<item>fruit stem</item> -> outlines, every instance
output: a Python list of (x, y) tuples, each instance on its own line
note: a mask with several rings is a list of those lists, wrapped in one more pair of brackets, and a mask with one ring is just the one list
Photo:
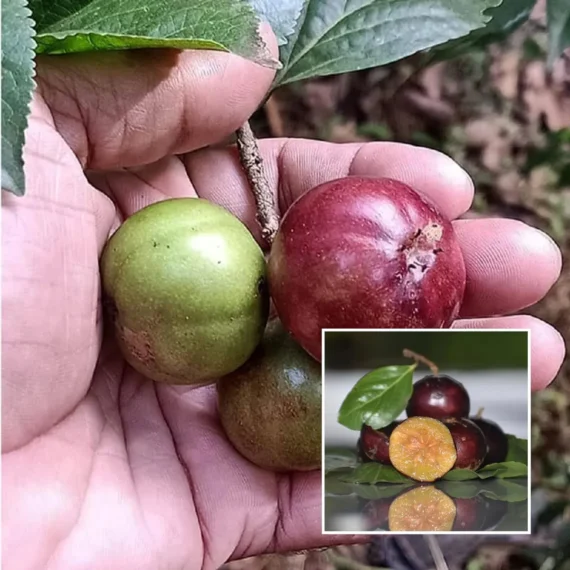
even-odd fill
[(261, 227), (262, 235), (266, 242), (271, 245), (279, 227), (279, 217), (274, 196), (267, 179), (257, 141), (252, 131), (250, 124), (247, 120), (236, 132), (237, 142), (237, 147), (241, 164), (245, 172), (255, 199), (257, 210), (257, 219)]
[(408, 349), (403, 349), (403, 356), (407, 358), (411, 358), (415, 360), (419, 363), (420, 362), (424, 363), (425, 365), (429, 367), (433, 374), (433, 375), (437, 376), (439, 373), (439, 368), (431, 361), (422, 355)]
[(484, 411), (484, 407), (480, 407), (477, 412), (474, 418), (481, 419)]

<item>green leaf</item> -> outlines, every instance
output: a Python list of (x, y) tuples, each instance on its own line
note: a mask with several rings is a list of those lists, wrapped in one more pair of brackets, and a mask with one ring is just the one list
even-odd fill
[(444, 475), (442, 479), (448, 481), (463, 481), (476, 480), (480, 478), (477, 472), (471, 470), (465, 469), (453, 469)]
[(550, 65), (561, 55), (566, 48), (570, 47), (570, 2), (567, 0), (547, 0), (547, 22), (549, 37), (549, 52), (548, 61)]
[(528, 468), (526, 464), (512, 461), (507, 462), (490, 464), (477, 471), (465, 469), (454, 469), (448, 472), (442, 479), (452, 481), (465, 481), (478, 479), (501, 478), (507, 478), (526, 477), (528, 474)]
[(388, 366), (377, 369), (367, 374), (359, 380), (346, 397), (341, 406), (338, 416), (339, 423), (353, 430), (360, 430), (363, 423), (377, 429), (387, 426), (404, 410), (412, 392), (412, 382), (413, 372), (417, 364), (402, 366)]
[(34, 86), (34, 50), (35, 46), (33, 24), (30, 11), (25, 0), (3, 0), (1, 9), (2, 21), (2, 101), (1, 105), (2, 117), (1, 121), (2, 131), (2, 188), (20, 196), (25, 193), (25, 182), (23, 158), (24, 133), (27, 126), (30, 103)]
[(409, 489), (410, 487), (414, 486), (414, 482), (406, 482), (408, 483), (365, 485), (366, 484), (355, 484), (349, 485), (353, 488), (353, 493), (364, 499), (373, 500), (383, 499), (395, 497), (404, 491)]
[(35, 18), (39, 53), (59, 54), (100, 50), (119, 50), (143, 48), (211, 49), (232, 52), (265, 65), (276, 67), (257, 31), (259, 20), (252, 7), (244, 0), (29, 0)]
[(287, 43), (287, 38), (293, 34), (295, 30), (295, 25), (302, 12), (304, 0), (249, 0), (255, 10), (261, 18), (269, 23), (277, 38), (279, 47)]
[(281, 85), (308, 78), (348, 72), (383, 65), (409, 56), (417, 52), (465, 35), (475, 29), (482, 27), (490, 18), (483, 13), (485, 9), (499, 4), (501, 0), (352, 0), (341, 2), (334, 2), (319, 0), (307, 0), (306, 6), (297, 22), (295, 32), (280, 53), (283, 68), (276, 78), (275, 85)]
[(452, 498), (465, 499), (471, 499), (478, 495), (481, 490), (481, 481), (457, 481), (449, 480), (447, 481), (438, 481), (435, 486), (443, 491)]
[(491, 499), (507, 502), (517, 502), (526, 501), (528, 498), (528, 489), (526, 484), (519, 484), (509, 480), (499, 479), (495, 479), (493, 480), (489, 480), (482, 483), (483, 487), (481, 494)]
[(343, 449), (333, 452), (326, 452), (325, 457), (325, 463), (324, 468), (325, 474), (338, 469), (353, 468), (357, 466), (358, 462), (357, 455), (352, 451)]
[(481, 478), (495, 477), (496, 478), (511, 478), (526, 477), (528, 474), (528, 468), (526, 464), (512, 461), (507, 461), (509, 462), (496, 463), (488, 465), (479, 470), (478, 473)]
[(436, 487), (440, 489), (453, 498), (464, 499), (472, 499), (478, 495), (482, 495), (490, 499), (498, 500), (508, 502), (516, 502), (528, 499), (528, 490), (526, 485), (522, 485), (515, 482), (499, 479), (489, 479), (487, 480), (453, 481), (440, 481), (436, 483)]
[(507, 456), (505, 460), (507, 462), (514, 462), (521, 463), (528, 466), (528, 440), (519, 438), (513, 435), (507, 434), (506, 436), (508, 440), (508, 451)]
[(485, 12), (491, 19), (486, 25), (473, 31), (461, 38), (447, 42), (441, 46), (437, 46), (429, 52), (429, 63), (459, 56), (476, 48), (482, 48), (492, 43), (502, 41), (527, 21), (537, 0), (504, 0), (499, 6), (490, 8)]
[(393, 467), (376, 463), (367, 463), (359, 466), (351, 473), (339, 477), (341, 481), (358, 484), (394, 483), (409, 483), (410, 479), (400, 473)]

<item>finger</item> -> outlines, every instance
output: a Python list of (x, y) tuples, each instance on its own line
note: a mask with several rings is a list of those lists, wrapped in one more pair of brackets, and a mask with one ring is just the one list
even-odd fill
[[(217, 567), (228, 559), (238, 559), (264, 553), (315, 548), (341, 542), (341, 537), (321, 535), (321, 472), (308, 473), (278, 474), (256, 467), (236, 451), (228, 440), (219, 420), (215, 386), (195, 389), (157, 385), (157, 395), (168, 422), (178, 454), (192, 476), (192, 492), (205, 543), (205, 556), (212, 567)], [(344, 542), (355, 542), (355, 537), (343, 537)]]
[(526, 329), (530, 331), (531, 348), (530, 353), (531, 375), (531, 386), (533, 391), (541, 390), (553, 381), (559, 371), (565, 356), (566, 351), (564, 341), (560, 334), (550, 325), (534, 317), (526, 315), (513, 315), (515, 316), (480, 319), (460, 320), (453, 324), (453, 328), (468, 329)]
[(454, 222), (466, 265), (467, 279), (466, 290), (461, 312), (461, 317), (473, 317), (503, 315), (516, 312), (535, 303), (545, 295), (559, 277), (562, 263), (560, 251), (551, 238), (541, 231), (516, 220), (502, 219), (481, 219), (477, 220), (461, 220)]
[[(411, 186), (435, 202), (446, 216), (453, 219), (465, 212), (470, 206), (473, 195), (473, 185), (468, 175), (450, 158), (433, 150), (395, 143), (338, 144), (300, 139), (266, 139), (259, 142), (270, 186), (278, 200), (280, 211), (284, 213), (294, 200), (309, 189), (323, 182), (348, 175), (360, 175), (395, 178)], [(250, 228), (259, 236), (255, 215), (255, 204), (246, 178), (239, 162), (235, 148), (207, 149), (186, 155), (184, 159), (189, 175), (200, 196), (223, 205), (247, 223)]]
[[(38, 57), (37, 76), (38, 88), (52, 111), (56, 127), (86, 168), (112, 168), (150, 163), (170, 154), (183, 153), (219, 141), (239, 127), (255, 110), (268, 90), (274, 76), (274, 71), (228, 53), (202, 50), (132, 50), (134, 51), (86, 54), (56, 57)], [(277, 54), (276, 40), (268, 25), (263, 25), (259, 31), (273, 56)]]

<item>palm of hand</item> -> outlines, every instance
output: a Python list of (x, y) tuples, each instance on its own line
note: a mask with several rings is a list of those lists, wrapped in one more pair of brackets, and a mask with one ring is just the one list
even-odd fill
[[(28, 195), (23, 200), (4, 195), (3, 460), (4, 559), (8, 568), (178, 568), (217, 567), (227, 559), (268, 551), (316, 547), (332, 541), (320, 535), (320, 473), (277, 475), (257, 469), (234, 451), (219, 426), (213, 388), (190, 390), (153, 384), (126, 367), (111, 338), (103, 339), (97, 256), (119, 218), (163, 197), (197, 195), (222, 203), (255, 229), (253, 204), (233, 150), (205, 150), (179, 157), (171, 156), (201, 147), (232, 131), (252, 112), (271, 81), (271, 74), (225, 54), (188, 54), (185, 82), (206, 68), (199, 118), (186, 107), (176, 112), (165, 103), (174, 125), (190, 118), (202, 128), (171, 127), (168, 141), (142, 140), (136, 127), (124, 135), (118, 148), (104, 133), (116, 132), (111, 112), (82, 134), (73, 121), (89, 122), (84, 113), (68, 113), (56, 90), (44, 92), (50, 110), (37, 98), (26, 148)], [(480, 318), (513, 312), (541, 298), (558, 274), (560, 258), (548, 240), (518, 223), (494, 220), (457, 222), (470, 276), (463, 317), (474, 317), (458, 326), (531, 327), (537, 334), (533, 340), (533, 380), (537, 388), (551, 380), (564, 353), (558, 335), (545, 324), (527, 317)], [(321, 181), (350, 173), (394, 176), (410, 183), (436, 200), (448, 216), (457, 218), (470, 204), (472, 188), (464, 174), (448, 159), (430, 151), (397, 145), (341, 145), (276, 140), (262, 142), (269, 175), (284, 210), (296, 196)], [(105, 168), (156, 161), (149, 166), (85, 178), (82, 165)], [(231, 109), (220, 120), (220, 105), (204, 97), (222, 88), (239, 96), (220, 98), (231, 102)], [(127, 106), (122, 116), (122, 130), (140, 115)], [(532, 266), (534, 272), (523, 287), (504, 280), (529, 275)], [(170, 85), (173, 99), (178, 85)]]

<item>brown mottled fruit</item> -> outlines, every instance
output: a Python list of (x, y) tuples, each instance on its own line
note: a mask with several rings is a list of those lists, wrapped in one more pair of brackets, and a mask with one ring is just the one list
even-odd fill
[(103, 287), (119, 346), (127, 362), (138, 372), (156, 381), (178, 384), (205, 384), (215, 382), (220, 376), (233, 371), (245, 363), (261, 340), (268, 316), (269, 300), (266, 284), (266, 266), (263, 253), (247, 228), (235, 217), (223, 208), (201, 199), (181, 198), (162, 201), (143, 208), (126, 220), (108, 241), (101, 259), (101, 270)]
[(389, 455), (392, 465), (401, 473), (417, 481), (424, 482), (432, 482), (442, 477), (453, 468), (457, 457), (454, 441), (449, 429), (440, 421), (432, 418), (418, 417), (413, 417), (404, 421), (395, 429), (390, 437)]
[(222, 378), (218, 383), (219, 411), (221, 422), (229, 440), (242, 455), (258, 466), (272, 471), (305, 471), (318, 469), (321, 465), (321, 366), (301, 348), (284, 329), (278, 319), (273, 319), (268, 325), (262, 342), (250, 360), (238, 370)]
[(454, 467), (460, 469), (477, 470), (483, 463), (487, 454), (487, 441), (481, 429), (472, 421), (466, 418), (451, 418), (442, 421), (450, 431), (453, 438), (457, 454), (457, 458)]

